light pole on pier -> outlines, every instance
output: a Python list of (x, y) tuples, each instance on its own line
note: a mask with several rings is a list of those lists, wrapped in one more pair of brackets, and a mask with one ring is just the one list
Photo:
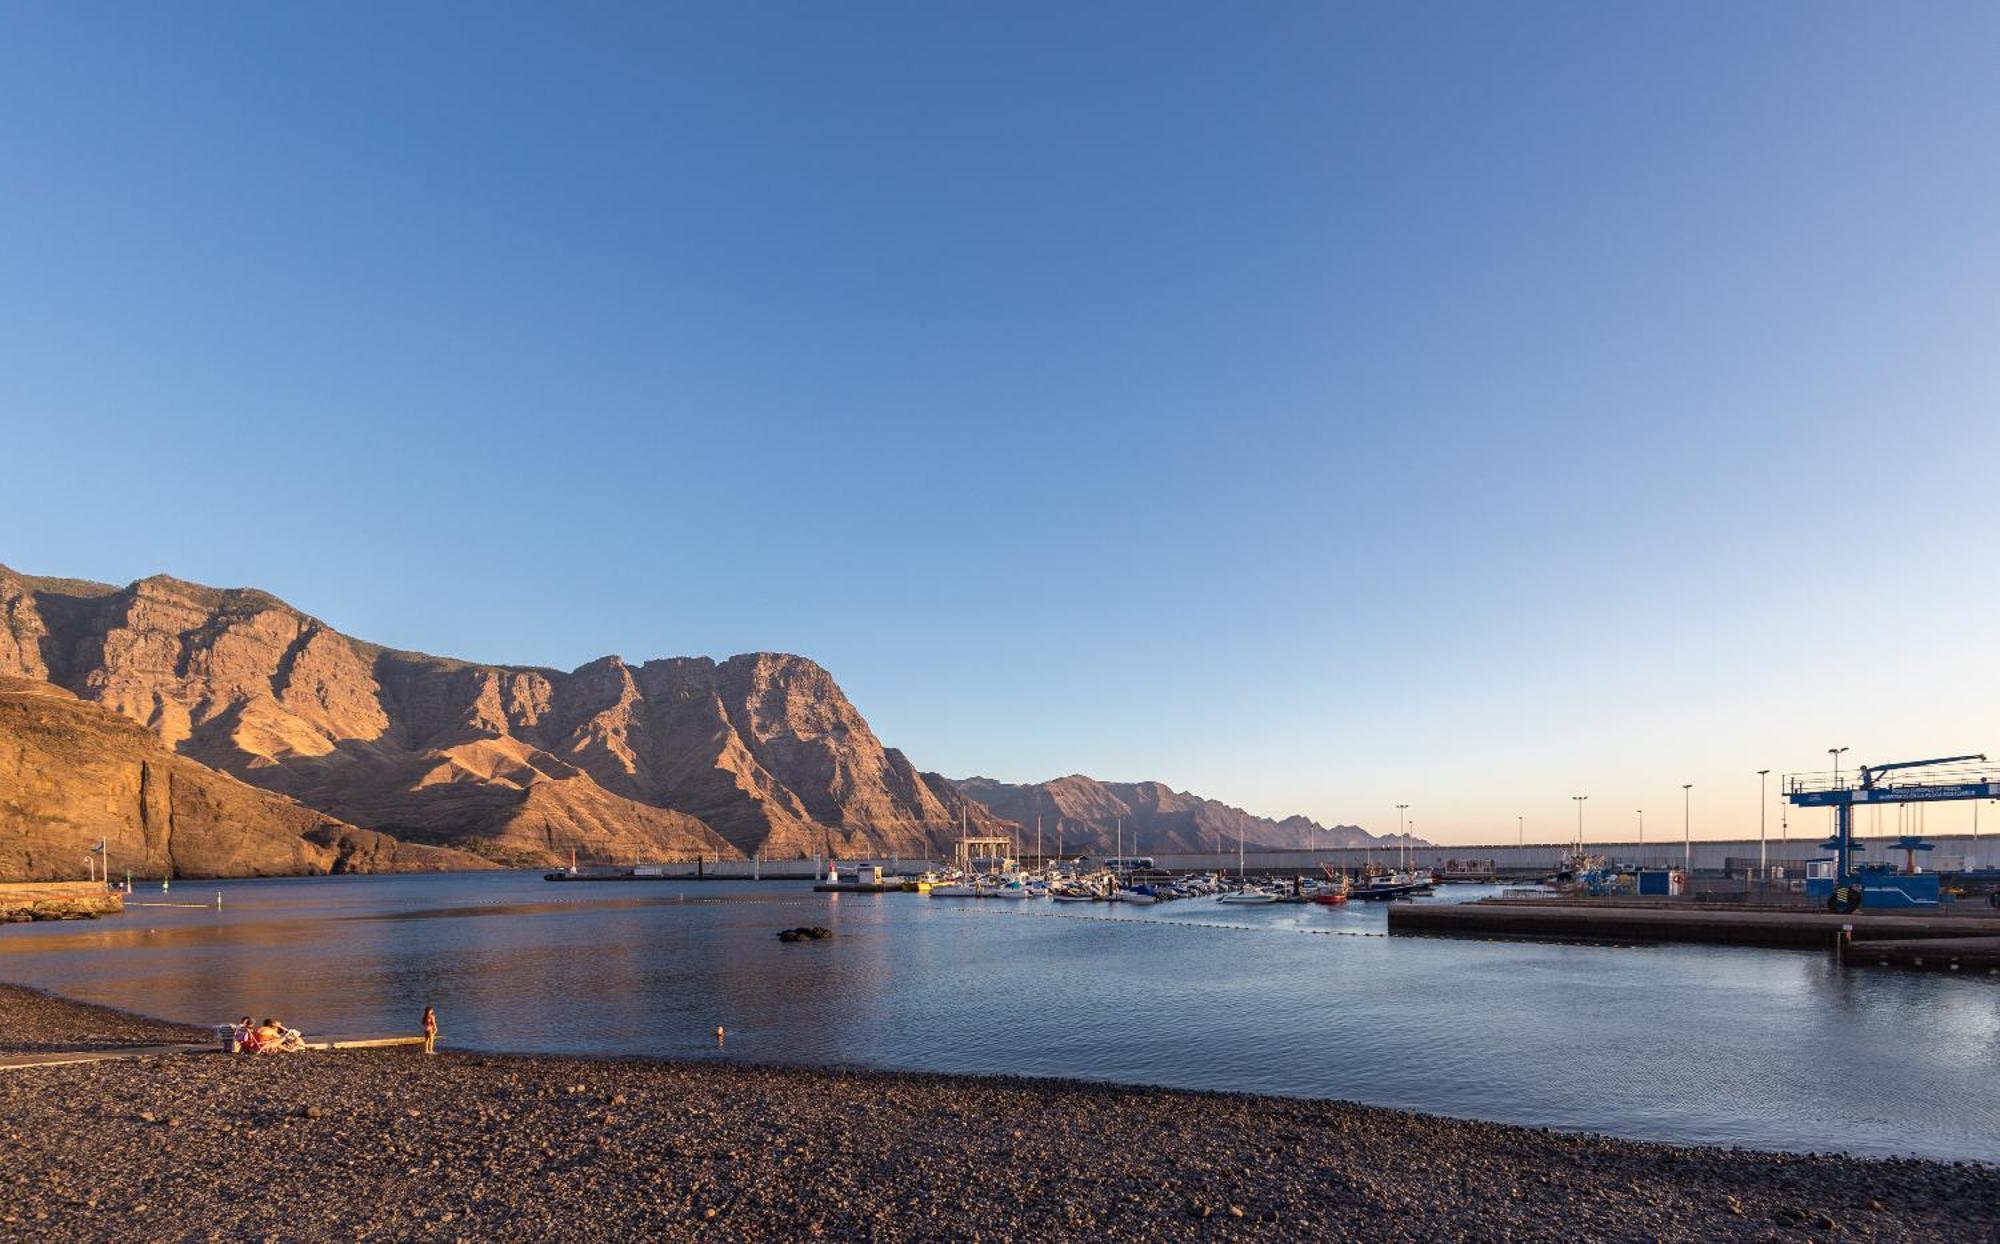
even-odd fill
[[(1839, 756), (1850, 748), (1844, 746), (1828, 749), (1833, 765), (1833, 788), (1838, 789), (1840, 785), (1840, 775)], [(1830, 823), (1834, 828), (1833, 832), (1837, 837), (1838, 831), (1839, 817), (1838, 808), (1829, 807)]]
[(1636, 810), (1638, 833), (1638, 845), (1640, 849), (1640, 853), (1643, 857), (1644, 834), (1643, 823), (1643, 809)]
[(1691, 880), (1692, 869), (1691, 859), (1691, 783), (1684, 783), (1684, 870)]
[(1760, 875), (1768, 870), (1766, 828), (1767, 800), (1767, 775), (1771, 771), (1767, 768), (1757, 771), (1760, 778), (1760, 860)]
[(1525, 842), (1524, 815), (1517, 815), (1517, 848), (1524, 848)]
[(1583, 802), (1587, 800), (1588, 795), (1576, 795), (1571, 797), (1576, 804), (1577, 821), (1576, 854), (1581, 857), (1583, 848)]
[(1395, 805), (1399, 813), (1399, 868), (1404, 857), (1404, 844), (1407, 840), (1405, 825), (1405, 812), (1410, 805), (1404, 803)]

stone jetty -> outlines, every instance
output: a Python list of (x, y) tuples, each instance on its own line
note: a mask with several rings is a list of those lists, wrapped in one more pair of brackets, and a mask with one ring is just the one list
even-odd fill
[(40, 883), (0, 883), (0, 924), (45, 920), (84, 919), (123, 912), (124, 898), (100, 882), (44, 882)]

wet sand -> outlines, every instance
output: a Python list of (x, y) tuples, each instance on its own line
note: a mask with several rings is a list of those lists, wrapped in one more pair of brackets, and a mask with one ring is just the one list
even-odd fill
[[(389, 1051), (253, 1057), (198, 1054), (0, 1072), (0, 1240), (722, 1238), (727, 1239), (1133, 1239), (1256, 1236), (1273, 1239), (1993, 1239), (2000, 1219), (2000, 1167), (1915, 1160), (1866, 1160), (1649, 1144), (1323, 1102), (1035, 1081), (714, 1064)], [(185, 1040), (189, 1029), (0, 985), (0, 1050)]]

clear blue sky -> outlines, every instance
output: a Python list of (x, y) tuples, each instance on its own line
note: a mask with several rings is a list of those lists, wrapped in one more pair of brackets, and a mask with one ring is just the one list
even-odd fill
[(1870, 760), (2000, 747), (1994, 544), (2000, 533), (2000, 8), (1989, 4), (922, 5), (685, 6), (10, 6), (0, 49), (0, 560), (25, 570), (123, 581), (152, 572), (269, 589), (360, 637), (475, 659), (571, 666), (589, 659), (790, 649), (829, 665), (887, 741), (949, 774), (1158, 778), (1267, 812), (1392, 827), (1398, 801), (1438, 840), (1563, 834), (1586, 791), (1592, 832), (1680, 829), (1680, 782), (1694, 781), (1696, 833), (1755, 832), (1757, 768), (1814, 768), (1837, 743)]

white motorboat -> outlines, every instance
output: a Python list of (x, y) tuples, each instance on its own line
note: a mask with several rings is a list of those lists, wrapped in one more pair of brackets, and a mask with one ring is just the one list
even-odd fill
[(1258, 890), (1243, 890), (1220, 895), (1217, 899), (1218, 903), (1245, 905), (1257, 905), (1272, 904), (1278, 902), (1278, 895)]

